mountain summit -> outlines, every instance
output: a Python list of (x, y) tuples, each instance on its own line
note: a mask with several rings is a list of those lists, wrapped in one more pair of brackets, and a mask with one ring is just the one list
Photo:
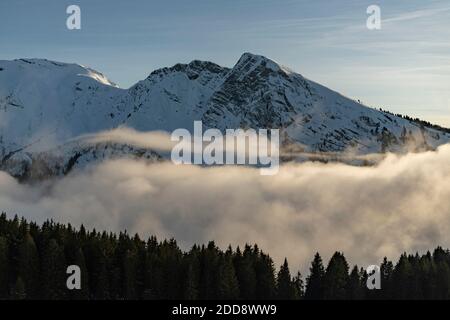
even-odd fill
[[(126, 126), (141, 131), (165, 130), (169, 132), (178, 128), (192, 129), (194, 120), (202, 120), (206, 127), (222, 129), (231, 128), (281, 128), (283, 146), (293, 146), (298, 150), (309, 152), (341, 152), (350, 150), (357, 154), (365, 154), (392, 151), (432, 149), (449, 141), (450, 137), (448, 130), (367, 107), (338, 93), (316, 83), (263, 56), (244, 53), (233, 68), (225, 68), (211, 62), (195, 60), (187, 64), (179, 64), (154, 71), (145, 79), (128, 89), (121, 89), (99, 72), (82, 66), (39, 59), (20, 59), (12, 61), (0, 61), (0, 167), (20, 177), (36, 162), (36, 155), (65, 145), (80, 135)], [(79, 158), (65, 157), (73, 166), (83, 156), (79, 149), (75, 151)], [(61, 163), (61, 168), (68, 164)]]

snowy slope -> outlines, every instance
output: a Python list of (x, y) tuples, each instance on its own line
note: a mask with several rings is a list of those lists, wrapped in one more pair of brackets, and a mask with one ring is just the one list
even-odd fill
[(333, 91), (307, 79), (296, 73), (264, 57), (250, 54), (244, 54), (233, 69), (228, 73), (224, 81), (209, 101), (203, 119), (209, 126), (222, 128), (231, 127), (245, 127), (282, 128), (285, 134), (285, 141), (303, 146), (304, 151), (314, 152), (319, 151), (327, 152), (332, 151), (342, 152), (350, 150), (360, 154), (389, 151), (399, 151), (413, 147), (421, 149), (433, 148), (450, 140), (450, 135), (430, 129), (422, 128), (417, 124), (409, 121), (362, 105)]
[(149, 77), (133, 86), (129, 91), (134, 100), (134, 108), (129, 118), (126, 122), (127, 125), (139, 131), (158, 130), (172, 131), (178, 128), (184, 128), (191, 129), (195, 120), (200, 120), (205, 111), (206, 105), (209, 100), (223, 80), (229, 70), (209, 62), (193, 61), (188, 64), (178, 64), (170, 68), (165, 68), (157, 70), (151, 73)]
[(450, 140), (450, 135), (444, 131), (421, 126), (417, 123), (364, 106), (314, 82), (262, 56), (245, 53), (232, 69), (221, 67), (211, 62), (193, 61), (188, 64), (180, 64), (152, 72), (149, 77), (126, 90), (118, 87), (99, 72), (76, 64), (69, 64), (37, 59), (23, 59), (11, 61), (0, 61), (0, 167), (18, 176), (30, 176), (29, 169), (47, 162), (45, 171), (64, 173), (68, 168), (121, 155), (148, 155), (149, 159), (155, 160), (159, 157), (151, 151), (118, 144), (98, 145), (74, 144), (72, 139), (81, 135), (126, 126), (142, 131), (164, 130), (169, 132), (177, 128), (192, 128), (193, 120), (202, 120), (206, 127), (222, 128), (281, 128), (284, 146), (307, 152), (334, 152), (351, 151), (357, 154), (365, 154), (389, 151), (418, 150), (432, 149)]

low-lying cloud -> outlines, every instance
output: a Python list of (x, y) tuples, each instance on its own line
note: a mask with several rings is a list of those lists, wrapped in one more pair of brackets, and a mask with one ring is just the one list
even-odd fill
[(319, 251), (326, 259), (336, 250), (343, 251), (352, 263), (363, 265), (379, 263), (384, 255), (394, 259), (402, 252), (433, 249), (437, 245), (450, 246), (450, 145), (445, 145), (436, 151), (402, 156), (389, 155), (375, 167), (359, 167), (340, 164), (321, 164), (317, 163), (287, 164), (281, 166), (278, 174), (273, 176), (261, 176), (258, 169), (234, 166), (214, 167), (176, 166), (171, 163), (148, 164), (130, 160), (110, 161), (55, 181), (32, 186), (20, 184), (4, 172), (0, 172), (0, 210), (12, 215), (16, 213), (38, 222), (51, 218), (56, 221), (115, 231), (126, 229), (131, 233), (138, 232), (143, 238), (154, 234), (160, 238), (175, 237), (185, 250), (195, 243), (204, 243), (213, 239), (221, 248), (255, 242), (279, 262), (287, 256), (292, 266), (306, 271), (315, 251)]
[(74, 141), (81, 140), (90, 143), (109, 143), (107, 142), (122, 143), (132, 145), (136, 147), (152, 149), (159, 151), (163, 151), (170, 152), (176, 143), (171, 141), (169, 132), (159, 131), (142, 132), (126, 127), (121, 127), (116, 129), (90, 134), (80, 136), (74, 139)]

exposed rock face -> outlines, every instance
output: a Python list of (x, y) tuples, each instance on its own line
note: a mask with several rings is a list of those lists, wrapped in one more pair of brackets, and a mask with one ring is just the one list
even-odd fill
[(281, 128), (283, 146), (292, 150), (311, 152), (341, 152), (350, 150), (356, 154), (432, 149), (450, 140), (448, 131), (424, 126), (412, 121), (367, 107), (318, 84), (262, 56), (245, 53), (233, 68), (224, 68), (211, 62), (195, 61), (157, 70), (127, 90), (119, 88), (100, 73), (82, 66), (37, 59), (23, 59), (11, 61), (0, 61), (0, 169), (5, 170), (18, 177), (64, 174), (75, 168), (105, 159), (130, 156), (157, 161), (162, 158), (156, 152), (119, 143), (91, 144), (73, 141), (77, 136), (125, 126), (141, 131), (165, 130), (169, 132), (178, 128), (192, 129), (194, 120), (202, 120), (205, 127), (224, 129), (231, 128)]

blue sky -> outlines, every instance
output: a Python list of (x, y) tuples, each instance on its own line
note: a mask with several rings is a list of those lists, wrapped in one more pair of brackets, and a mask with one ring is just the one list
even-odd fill
[[(210, 60), (225, 66), (232, 66), (243, 52), (251, 52), (267, 56), (314, 80), (353, 98), (361, 100), (368, 105), (423, 118), (450, 127), (450, 0), (389, 0), (383, 1), (349, 0), (153, 0), (0, 0), (0, 59), (28, 58), (32, 57), (79, 63), (99, 70), (122, 87), (127, 87), (144, 78), (154, 69), (196, 59)], [(82, 12), (82, 30), (70, 31), (66, 28), (66, 7), (72, 4), (80, 5)], [(367, 7), (375, 3), (381, 7), (382, 30), (371, 30), (366, 29)]]

